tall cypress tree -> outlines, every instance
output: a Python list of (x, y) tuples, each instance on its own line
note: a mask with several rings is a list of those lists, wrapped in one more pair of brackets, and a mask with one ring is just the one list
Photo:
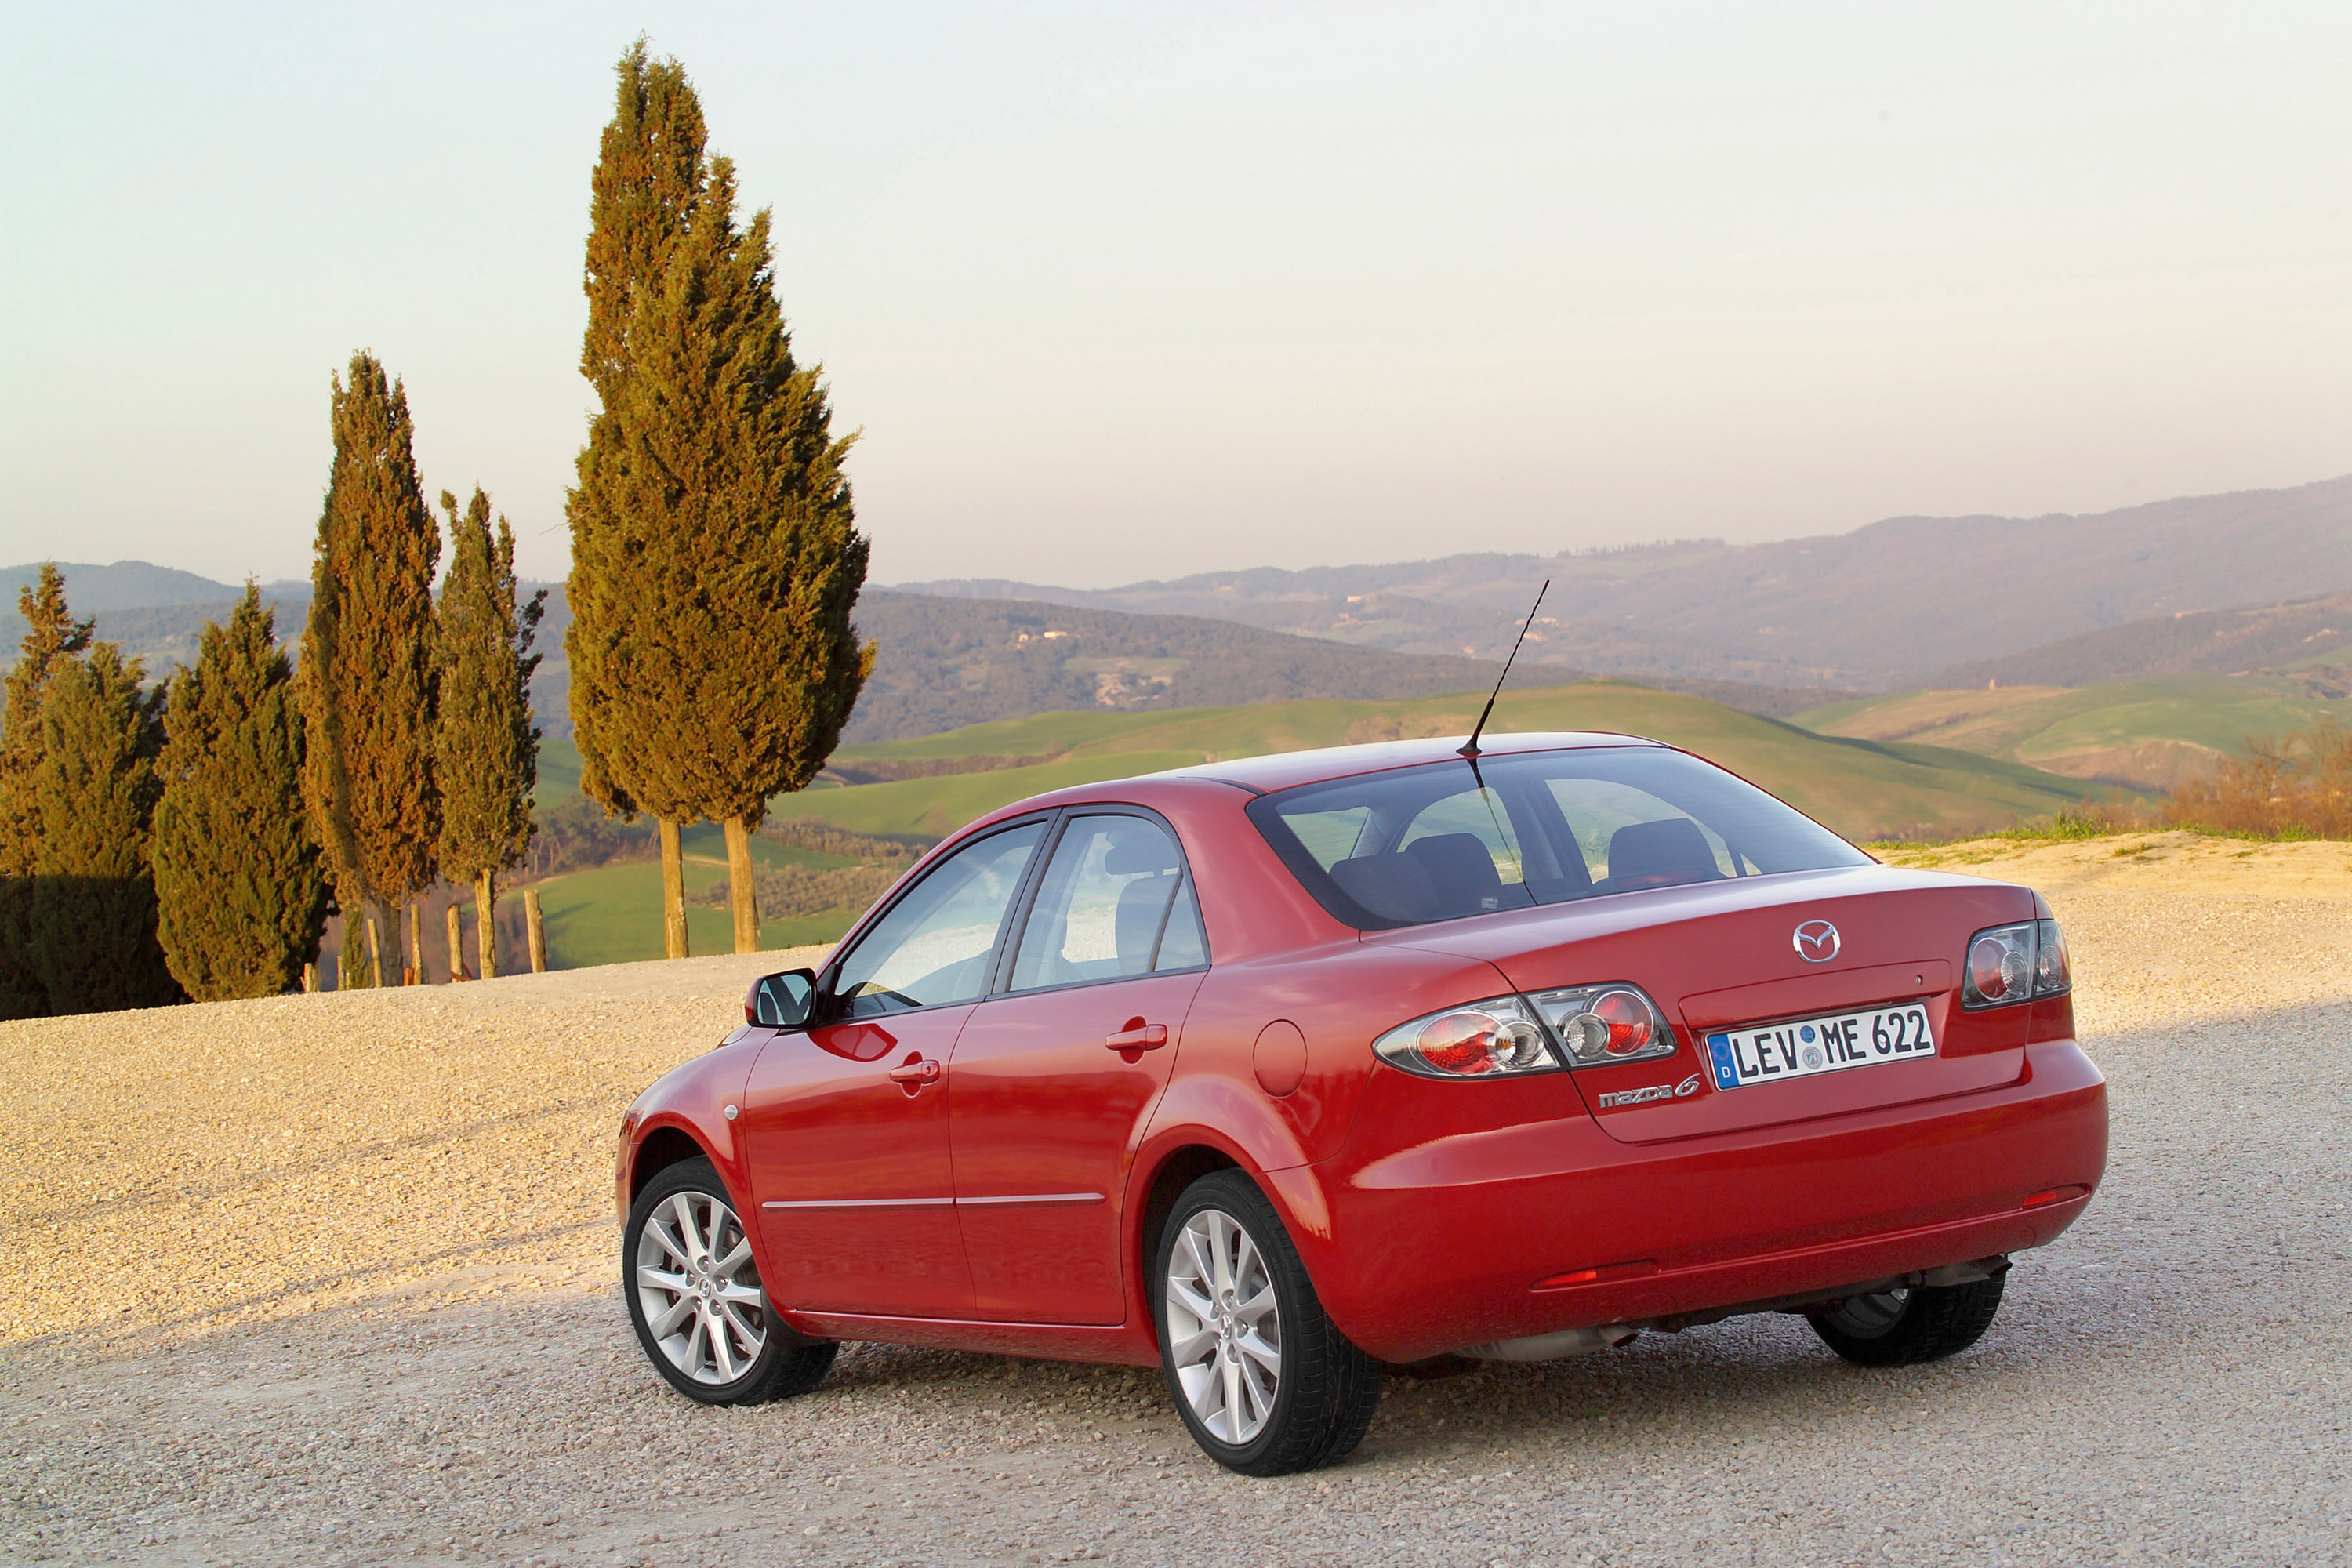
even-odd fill
[[(631, 746), (624, 671), (627, 647), (649, 587), (646, 557), (672, 548), (623, 510), (618, 492), (625, 482), (630, 444), (623, 420), (635, 366), (632, 332), (645, 293), (658, 287), (669, 251), (699, 213), (706, 180), (703, 118), (698, 98), (676, 60), (651, 61), (642, 37), (619, 62), (614, 117), (604, 132), (594, 174), (584, 282), (590, 310), (580, 367), (600, 399), (566, 506), (574, 544), (567, 595), (572, 617), (566, 639), (574, 739), (582, 756), (581, 790), (613, 814), (631, 818), (641, 808), (623, 777)], [(672, 958), (687, 954), (677, 820), (656, 809), (663, 857), (666, 948)]]
[[(701, 169), (698, 194), (651, 276), (639, 278), (626, 332), (626, 372), (604, 388), (606, 424), (593, 431), (575, 510), (575, 583), (584, 543), (601, 547), (590, 580), (625, 578), (636, 590), (600, 605), (597, 706), (608, 788), (663, 820), (666, 862), (674, 855), (670, 824), (710, 817), (726, 823), (737, 951), (758, 947), (750, 842), (771, 795), (804, 786), (835, 746), (872, 663), (849, 621), (868, 559), (842, 466), (850, 440), (835, 440), (819, 370), (796, 365), (773, 286), (769, 212), (738, 227), (732, 163), (719, 158)], [(584, 512), (604, 525), (584, 542), (577, 518)], [(624, 62), (625, 85), (643, 47)]]
[(152, 816), (163, 787), (155, 764), (163, 740), (163, 688), (142, 692), (139, 660), (123, 661), (113, 644), (98, 643), (85, 658), (68, 658), (57, 668), (41, 710), (42, 755), (32, 775), (30, 796), (37, 833), (30, 950), (56, 1014), (155, 1005), (182, 999), (158, 943), (156, 899), (151, 864)]
[(5, 708), (0, 708), (0, 1018), (39, 1016), (50, 1011), (47, 988), (32, 955), (34, 871), (39, 836), (31, 797), (32, 779), (43, 752), (42, 711), (45, 697), (58, 668), (89, 647), (94, 622), (73, 620), (68, 608), (62, 577), (52, 563), (41, 565), (37, 584), (19, 588), (18, 611), (28, 626), (17, 658), (5, 681)]
[(205, 625), (195, 666), (174, 678), (166, 715), (162, 796), (155, 814), (153, 867), (158, 909), (158, 937), (173, 978), (197, 1001), (267, 996), (289, 991), (319, 952), (328, 908), (328, 890), (299, 793), (303, 734), (289, 658), (275, 643), (274, 615), (250, 582), (226, 626)]
[(520, 863), (533, 832), (530, 812), (539, 737), (529, 700), (529, 683), (540, 659), (530, 651), (546, 596), (543, 589), (518, 606), (512, 531), (502, 515), (492, 539), (489, 500), (478, 487), (462, 516), (451, 493), (441, 494), (452, 537), (450, 567), (436, 612), (440, 721), (436, 732), (436, 773), (441, 794), (440, 866), (445, 876), (476, 882), (480, 974), (486, 980), (497, 974), (495, 874)]
[[(440, 817), (431, 766), (436, 699), (432, 584), (439, 555), (439, 536), (415, 466), (411, 418), (404, 390), (363, 351), (351, 359), (349, 384), (332, 384), (333, 466), (315, 544), (313, 593), (296, 684), (305, 721), (303, 795), (347, 928), (339, 985), (359, 979), (364, 969), (350, 962), (367, 905), (403, 903), (434, 883)], [(398, 945), (402, 926), (388, 918), (383, 939)]]
[(655, 557), (661, 583), (623, 647), (625, 731), (638, 741), (617, 768), (631, 793), (664, 817), (716, 818), (726, 825), (738, 952), (758, 947), (750, 842), (771, 795), (804, 787), (830, 754), (872, 664), (849, 619), (866, 569), (867, 543), (856, 531), (843, 462), (851, 440), (835, 439), (818, 369), (796, 365), (773, 286), (769, 214), (762, 209), (741, 229), (733, 222), (734, 170), (725, 159), (713, 160), (700, 216), (668, 258), (660, 291), (646, 300), (636, 327), (636, 365), (622, 422), (631, 443), (621, 488), (624, 510), (670, 547)]

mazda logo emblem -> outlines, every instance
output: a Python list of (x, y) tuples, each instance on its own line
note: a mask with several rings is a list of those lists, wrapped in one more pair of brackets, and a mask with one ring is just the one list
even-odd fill
[(1825, 920), (1812, 920), (1799, 924), (1794, 930), (1792, 946), (1798, 955), (1808, 963), (1825, 963), (1835, 957), (1840, 951), (1841, 940), (1837, 928)]

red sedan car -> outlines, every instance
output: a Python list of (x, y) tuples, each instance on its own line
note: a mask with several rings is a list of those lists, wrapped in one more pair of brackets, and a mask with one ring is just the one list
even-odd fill
[(752, 987), (744, 1028), (646, 1090), (623, 1120), (618, 1170), (627, 1306), (654, 1367), (693, 1399), (740, 1404), (805, 1391), (847, 1340), (1162, 1366), (1183, 1421), (1210, 1456), (1253, 1475), (1307, 1468), (1348, 1454), (1371, 1420), (1382, 1366), (1453, 1353), (1505, 1362), (1551, 1359), (1753, 1311), (1802, 1312), (1836, 1353), (1867, 1365), (1919, 1362), (1966, 1348), (1991, 1323), (2011, 1255), (2052, 1240), (2083, 1212), (2105, 1167), (2104, 1079), (2074, 1042), (2066, 947), (2043, 900), (2025, 888), (1887, 868), (1765, 793), (1685, 752), (1622, 735), (1496, 736), (1473, 759), (1435, 740), (1289, 753), (1076, 788), (1003, 808), (933, 850), (840, 944), (823, 971), (771, 975)]

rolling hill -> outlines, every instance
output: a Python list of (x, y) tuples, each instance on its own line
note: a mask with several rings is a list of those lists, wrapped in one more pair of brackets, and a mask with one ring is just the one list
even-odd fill
[(2075, 686), (2137, 677), (2187, 674), (2284, 673), (2297, 676), (2314, 696), (2352, 696), (2352, 593), (2337, 593), (2284, 603), (2145, 617), (1940, 672), (1927, 683), (1935, 688), (1970, 689), (1997, 681), (2002, 686)]
[(944, 596), (1028, 598), (1079, 606), (1213, 616), (1372, 647), (1498, 657), (1545, 576), (1556, 583), (1528, 657), (1645, 679), (1659, 676), (1881, 690), (1926, 685), (1935, 673), (2156, 615), (2213, 610), (2352, 587), (2352, 477), (2294, 488), (2174, 500), (2089, 516), (1896, 518), (1844, 533), (1739, 546), (1709, 540), (1565, 555), (1465, 554), (1408, 563), (1216, 573), (1091, 592), (990, 579), (905, 584), (902, 589)]
[[(1044, 790), (1206, 761), (1399, 736), (1466, 732), (1485, 699), (1483, 691), (1396, 701), (1307, 701), (1141, 715), (1051, 714), (886, 744), (845, 747), (837, 761), (1064, 753), (1048, 763), (976, 773), (816, 789), (773, 801), (771, 810), (866, 833), (943, 835), (983, 811)], [(1490, 726), (1496, 731), (1603, 730), (1640, 734), (1681, 745), (1739, 772), (1852, 838), (1946, 837), (2055, 810), (2102, 795), (2102, 788), (2004, 760), (1931, 746), (1828, 736), (1688, 695), (1603, 681), (1504, 693)]]
[(2315, 694), (2293, 676), (2227, 676), (2190, 674), (2102, 682), (2078, 687), (2000, 685), (1989, 689), (1932, 689), (1830, 706), (1797, 716), (1795, 722), (1825, 735), (1944, 747), (2023, 764), (2064, 776), (2150, 791), (2165, 789), (2208, 771), (2222, 756), (2242, 752), (2244, 738), (2303, 728), (2325, 717), (2352, 718), (2352, 702)]
[[(1454, 655), (1402, 653), (1255, 628), (1208, 617), (1136, 615), (1017, 601), (949, 601), (869, 588), (856, 612), (860, 634), (881, 648), (877, 666), (846, 732), (852, 741), (888, 740), (1053, 710), (1141, 711), (1304, 699), (1417, 696), (1492, 683), (1500, 663)], [(67, 568), (68, 601), (83, 614), (87, 582), (100, 637), (143, 659), (152, 679), (194, 659), (203, 625), (226, 619), (237, 590), (183, 573), (124, 562), (110, 567)], [(562, 640), (570, 620), (562, 584), (524, 584), (524, 592), (548, 589), (531, 695), (543, 729), (553, 737), (569, 733), (568, 667)], [(1843, 691), (1671, 681), (1720, 700), (1784, 715), (1851, 694)], [(267, 590), (282, 641), (297, 645), (310, 599), (307, 584), (279, 584)], [(1587, 679), (1582, 670), (1524, 663), (1516, 679), (1533, 686)], [(121, 607), (116, 599), (157, 583), (181, 596), (170, 602)], [(13, 635), (0, 623), (0, 668), (5, 668), (23, 631), (18, 619)], [(28, 582), (34, 567), (12, 571)]]

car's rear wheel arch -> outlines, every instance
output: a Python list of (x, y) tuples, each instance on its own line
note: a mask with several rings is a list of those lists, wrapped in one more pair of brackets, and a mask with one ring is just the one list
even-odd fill
[(664, 1125), (645, 1135), (635, 1153), (630, 1175), (629, 1196), (633, 1205), (645, 1188), (663, 1170), (685, 1161), (711, 1158), (711, 1152), (685, 1130), (674, 1125)]
[(1153, 1323), (1150, 1293), (1162, 1231), (1180, 1197), (1194, 1182), (1212, 1172), (1223, 1169), (1243, 1169), (1239, 1161), (1222, 1150), (1208, 1144), (1188, 1144), (1171, 1150), (1150, 1174), (1144, 1194), (1141, 1216), (1129, 1258), (1130, 1274), (1139, 1300), (1145, 1302), (1142, 1321)]

